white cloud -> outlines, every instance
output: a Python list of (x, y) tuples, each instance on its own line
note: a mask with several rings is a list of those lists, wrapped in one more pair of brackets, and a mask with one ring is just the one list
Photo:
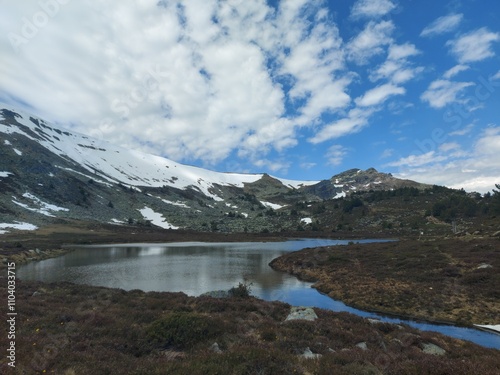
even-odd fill
[(410, 167), (419, 167), (425, 165), (442, 161), (447, 159), (446, 157), (437, 155), (435, 151), (430, 151), (426, 153), (419, 155), (410, 155), (407, 157), (402, 158), (396, 161), (388, 163), (387, 166), (394, 167), (399, 167), (403, 166)]
[(500, 69), (496, 74), (491, 77), (492, 80), (500, 80)]
[(392, 21), (382, 21), (378, 23), (370, 21), (363, 30), (348, 43), (347, 48), (347, 55), (350, 60), (352, 60), (361, 65), (366, 64), (372, 56), (380, 54), (384, 51), (382, 47), (391, 43), (392, 39), (391, 35), (395, 27)]
[(448, 143), (444, 143), (439, 146), (439, 150), (445, 152), (447, 152), (451, 150), (455, 150), (460, 149), (460, 145), (458, 143), (454, 142), (450, 142)]
[(265, 167), (274, 172), (278, 171), (285, 174), (290, 166), (290, 162), (284, 161), (263, 159), (259, 159), (254, 161), (254, 165), (260, 168), (261, 168)]
[(408, 57), (420, 54), (420, 51), (413, 44), (409, 43), (407, 43), (400, 45), (394, 44), (390, 46), (389, 51), (388, 58), (391, 60), (399, 60), (404, 59)]
[(316, 166), (318, 164), (314, 162), (302, 162), (300, 165), (301, 168), (307, 170), (312, 168)]
[[(233, 3), (210, 0), (193, 0), (188, 2), (145, 0), (131, 3), (97, 0), (92, 2), (68, 2), (32, 37), (15, 52), (8, 39), (0, 41), (1, 64), (0, 69), (0, 99), (16, 103), (14, 98), (19, 98), (30, 106), (29, 110), (51, 121), (72, 125), (80, 132), (112, 140), (116, 143), (182, 161), (201, 160), (208, 164), (219, 162), (236, 150), (241, 157), (247, 157), (256, 162), (273, 149), (280, 151), (297, 145), (297, 127), (313, 125), (325, 113), (334, 113), (350, 104), (351, 99), (346, 90), (354, 77), (344, 69), (343, 41), (327, 10), (320, 4), (306, 0), (281, 2), (276, 10), (262, 0)], [(30, 19), (41, 9), (37, 2), (10, 2), (7, 10), (0, 15), (0, 30), (4, 36), (9, 32), (22, 35), (23, 17)], [(284, 112), (287, 100), (296, 104), (296, 112), (291, 114)], [(310, 23), (310, 16), (315, 18), (314, 24)]]
[(479, 61), (495, 55), (492, 49), (492, 43), (500, 41), (500, 33), (495, 33), (491, 32), (486, 28), (484, 27), (468, 33), (452, 41), (447, 42), (447, 44), (450, 48), (453, 55), (455, 55), (460, 63), (465, 63)]
[(455, 131), (449, 133), (450, 136), (462, 136), (470, 133), (474, 127), (475, 125), (472, 123), (471, 123), (461, 129), (459, 129)]
[(394, 149), (385, 149), (382, 153), (380, 157), (381, 159), (385, 159), (391, 157), (393, 155), (394, 151)]
[(368, 124), (368, 119), (374, 111), (374, 109), (361, 109), (355, 108), (350, 110), (347, 116), (331, 123), (326, 125), (308, 140), (314, 144), (320, 143), (330, 139), (338, 138), (349, 134), (358, 132)]
[(463, 188), (469, 191), (477, 191), (483, 193), (491, 190), (499, 182), (500, 170), (500, 160), (497, 156), (500, 152), (500, 127), (492, 126), (479, 134), (471, 151), (467, 153), (461, 151), (461, 146), (454, 142), (441, 144), (438, 150), (419, 155), (411, 155), (387, 165), (400, 167), (400, 171), (395, 176), (432, 184), (442, 185), (454, 188)]
[(459, 94), (466, 88), (475, 84), (471, 82), (454, 82), (447, 80), (440, 79), (434, 81), (430, 84), (428, 88), (421, 96), (421, 101), (428, 102), (431, 107), (436, 108), (442, 108), (447, 105), (454, 102), (460, 101)]
[(347, 153), (347, 149), (340, 145), (332, 145), (328, 150), (325, 156), (327, 158), (328, 162), (329, 165), (336, 166), (341, 164), (343, 160)]
[(401, 45), (393, 44), (389, 47), (388, 57), (385, 62), (380, 65), (377, 69), (372, 72), (369, 77), (371, 81), (376, 81), (382, 79), (390, 79), (395, 84), (402, 84), (413, 78), (418, 74), (423, 71), (423, 67), (414, 67), (407, 61), (408, 57), (414, 56), (420, 54), (420, 51), (412, 44), (406, 43)]
[(368, 91), (362, 96), (356, 99), (355, 101), (357, 105), (363, 107), (379, 105), (385, 101), (390, 97), (396, 95), (400, 95), (405, 94), (405, 89), (401, 87), (396, 86), (392, 84), (383, 84)]
[(386, 14), (395, 9), (396, 5), (392, 1), (388, 0), (358, 0), (353, 6), (351, 12), (351, 16), (355, 18), (359, 18), (364, 17), (371, 18), (380, 17)]
[(455, 66), (446, 71), (443, 75), (443, 78), (448, 79), (449, 79), (461, 72), (466, 70), (470, 69), (470, 67), (466, 65), (459, 64)]
[(421, 32), (420, 36), (432, 36), (445, 33), (450, 32), (456, 29), (462, 20), (464, 14), (451, 14), (446, 16), (440, 17), (434, 21), (429, 25)]
[[(491, 128), (487, 128), (484, 132), (481, 138), (479, 138), (475, 145), (475, 149), (478, 154), (483, 155), (492, 155), (496, 156), (500, 155), (500, 127), (493, 127)], [(497, 164), (500, 164), (500, 161), (497, 161)]]

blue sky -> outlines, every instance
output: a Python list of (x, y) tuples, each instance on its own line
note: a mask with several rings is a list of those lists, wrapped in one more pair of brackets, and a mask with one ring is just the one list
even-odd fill
[(220, 171), (267, 173), (288, 179), (319, 180), (351, 168), (374, 168), (405, 178), (486, 193), (500, 180), (500, 3), (496, 1), (464, 0), (436, 1), (424, 0), (288, 1), (140, 0), (123, 2), (99, 1), (45, 0), (39, 1), (3, 2), (0, 18), (0, 102), (14, 105), (79, 132), (186, 163)]

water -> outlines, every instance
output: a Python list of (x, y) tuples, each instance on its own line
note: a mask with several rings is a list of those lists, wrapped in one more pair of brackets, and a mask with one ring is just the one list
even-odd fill
[[(348, 244), (346, 240), (304, 239), (281, 242), (209, 243), (191, 242), (160, 244), (131, 244), (91, 246), (80, 248), (63, 256), (21, 266), (16, 273), (20, 279), (50, 282), (63, 281), (125, 289), (140, 289), (146, 291), (160, 291), (183, 292), (194, 297), (212, 290), (227, 290), (245, 280), (251, 284), (252, 295), (267, 300), (279, 300), (294, 305), (313, 306), (332, 310), (349, 312), (364, 317), (374, 318), (391, 323), (404, 323), (421, 330), (436, 331), (453, 337), (472, 341), (483, 346), (500, 349), (500, 335), (474, 329), (412, 321), (383, 316), (349, 307), (320, 293), (311, 287), (311, 283), (302, 282), (293, 276), (272, 270), (268, 265), (271, 260), (285, 253), (308, 247)], [(362, 240), (361, 242), (373, 242), (373, 240)]]

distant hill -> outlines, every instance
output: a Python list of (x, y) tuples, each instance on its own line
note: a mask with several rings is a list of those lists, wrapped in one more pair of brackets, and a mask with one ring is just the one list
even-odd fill
[[(152, 225), (167, 229), (183, 228), (204, 231), (243, 232), (294, 230), (320, 225), (322, 230), (336, 229), (339, 218), (323, 218), (325, 210), (333, 214), (340, 201), (352, 201), (351, 196), (362, 191), (388, 191), (406, 188), (429, 190), (431, 186), (412, 181), (398, 179), (387, 173), (381, 173), (372, 168), (365, 171), (352, 169), (322, 181), (296, 181), (282, 179), (265, 174), (221, 173), (181, 164), (165, 158), (119, 147), (108, 142), (73, 132), (17, 110), (5, 107), (0, 109), (0, 231), (31, 226), (38, 226), (63, 220), (78, 220), (125, 225)], [(320, 223), (331, 222), (327, 228)]]

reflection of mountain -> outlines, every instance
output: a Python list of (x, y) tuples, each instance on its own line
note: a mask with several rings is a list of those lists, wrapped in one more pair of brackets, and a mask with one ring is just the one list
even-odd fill
[(61, 257), (27, 265), (20, 269), (19, 274), (21, 278), (51, 281), (68, 281), (121, 288), (126, 290), (135, 289), (165, 291), (182, 291), (190, 295), (198, 295), (211, 290), (227, 290), (245, 280), (252, 283), (252, 288), (255, 294), (266, 296), (278, 295), (283, 287), (304, 285), (294, 277), (272, 270), (268, 265), (271, 260), (284, 253), (290, 245), (285, 243), (257, 243), (245, 246), (241, 244), (215, 244), (184, 246), (153, 245), (149, 246), (109, 246), (78, 249)]

